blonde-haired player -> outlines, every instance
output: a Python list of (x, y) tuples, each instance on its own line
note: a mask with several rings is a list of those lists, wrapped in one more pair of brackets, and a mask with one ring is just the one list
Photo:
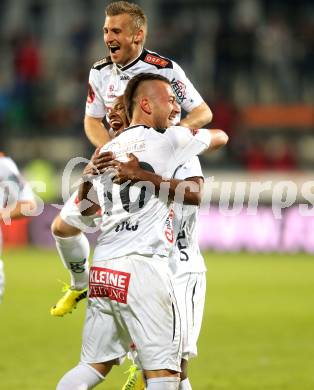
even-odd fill
[[(89, 87), (84, 124), (87, 137), (96, 147), (100, 147), (109, 141), (109, 134), (103, 124), (105, 118), (115, 98), (123, 94), (129, 80), (134, 76), (140, 73), (153, 73), (161, 75), (168, 79), (174, 92), (177, 101), (188, 114), (180, 121), (179, 115), (176, 123), (182, 126), (194, 128), (199, 128), (211, 121), (212, 117), (211, 111), (179, 65), (175, 62), (156, 53), (145, 49), (144, 45), (147, 33), (147, 19), (145, 13), (138, 5), (124, 1), (109, 3), (106, 9), (106, 16), (103, 31), (105, 45), (109, 52), (109, 56), (95, 63), (90, 72), (89, 81)], [(52, 232), (55, 239), (58, 251), (63, 263), (70, 272), (71, 280), (70, 287), (63, 296), (51, 310), (52, 316), (61, 316), (72, 311), (80, 299), (86, 295), (88, 280), (88, 259), (90, 251), (88, 240), (83, 233), (85, 227), (75, 202), (76, 193), (69, 200), (61, 212), (52, 223)], [(85, 221), (87, 225), (91, 224), (91, 219), (86, 217)]]

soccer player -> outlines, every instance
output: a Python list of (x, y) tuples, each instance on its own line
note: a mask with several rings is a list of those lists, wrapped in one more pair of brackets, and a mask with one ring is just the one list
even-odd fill
[[(30, 215), (31, 212), (35, 211), (36, 205), (34, 196), (29, 186), (24, 181), (16, 165), (12, 159), (4, 155), (4, 153), (0, 152), (0, 222), (10, 223), (11, 219), (15, 219), (20, 218), (26, 215)], [(2, 299), (4, 291), (4, 283), (5, 279), (4, 277), (3, 262), (0, 258), (0, 303)], [(1, 228), (0, 231), (0, 255), (2, 251), (2, 245)]]
[[(206, 269), (203, 258), (200, 253), (196, 228), (198, 208), (201, 201), (201, 190), (203, 182), (203, 176), (198, 157), (194, 157), (186, 163), (176, 169), (174, 178), (167, 180), (156, 174), (141, 168), (137, 159), (134, 155), (130, 155), (129, 161), (121, 162), (111, 159), (106, 152), (93, 156), (90, 173), (95, 175), (103, 173), (110, 167), (116, 167), (115, 182), (122, 184), (128, 181), (135, 183), (141, 181), (148, 181), (154, 184), (157, 191), (167, 182), (169, 183), (169, 196), (164, 200), (179, 198), (175, 205), (175, 215), (177, 229), (174, 236), (177, 237), (175, 249), (170, 257), (170, 265), (174, 278), (174, 289), (183, 326), (183, 357), (181, 363), (181, 380), (179, 390), (191, 389), (187, 375), (188, 357), (196, 356), (197, 350), (196, 343), (198, 338), (203, 314), (206, 284), (205, 273)], [(122, 99), (118, 97), (114, 102), (113, 107), (110, 111), (109, 116), (111, 126), (115, 125), (114, 133), (118, 135), (129, 125), (126, 118)], [(211, 138), (211, 149), (216, 149), (226, 144), (228, 137), (222, 130), (210, 130)], [(129, 378), (127, 383), (131, 383), (133, 387), (141, 389), (140, 385), (141, 381), (140, 372), (136, 370), (136, 366), (131, 366)], [(192, 184), (192, 190), (187, 186)], [(131, 387), (123, 387), (127, 389)], [(184, 201), (184, 206), (181, 201)]]
[[(169, 185), (169, 198), (179, 200), (174, 203), (174, 213), (176, 221), (175, 230), (176, 243), (169, 259), (169, 263), (173, 276), (173, 285), (181, 319), (183, 335), (183, 351), (181, 363), (181, 369), (179, 390), (187, 390), (192, 389), (188, 377), (188, 358), (197, 356), (197, 341), (201, 326), (205, 301), (206, 283), (206, 267), (198, 245), (197, 222), (198, 211), (202, 196), (203, 174), (197, 155), (177, 168), (173, 179), (167, 179), (141, 168), (137, 158), (131, 154), (129, 161), (123, 162), (108, 160), (106, 154), (101, 154), (92, 160), (99, 173), (105, 172), (110, 167), (116, 167), (115, 182), (121, 184), (129, 181), (133, 183), (148, 181), (154, 184), (157, 191), (168, 181)], [(227, 135), (222, 130), (211, 130), (211, 149), (215, 149), (225, 145), (228, 139)]]
[[(155, 196), (155, 189), (147, 182), (139, 186), (122, 186), (112, 183), (110, 172), (99, 176), (92, 184), (90, 176), (79, 188), (79, 201), (89, 202), (89, 207), (82, 209), (82, 213), (87, 215), (93, 213), (99, 207), (97, 202), (93, 203), (90, 193), (95, 187), (103, 215), (103, 221), (90, 272), (88, 305), (83, 337), (83, 343), (80, 364), (70, 371), (60, 380), (56, 390), (73, 390), (83, 388), (90, 389), (102, 381), (114, 364), (118, 364), (128, 351), (131, 344), (135, 344), (140, 364), (146, 376), (148, 390), (173, 390), (178, 388), (181, 357), (181, 335), (180, 320), (172, 287), (168, 264), (168, 257), (174, 240), (173, 229), (173, 213), (167, 204)], [(211, 143), (210, 131), (201, 129), (193, 134), (190, 130), (183, 127), (166, 127), (179, 111), (170, 82), (162, 76), (150, 74), (142, 74), (132, 78), (125, 91), (125, 98), (127, 113), (131, 120), (130, 127), (102, 148), (103, 151), (110, 151), (120, 160), (127, 158), (127, 154), (132, 152), (147, 169), (160, 175), (171, 177), (175, 171), (176, 167), (191, 157), (209, 148)]]
[[(109, 141), (109, 134), (103, 124), (105, 117), (115, 98), (123, 93), (128, 82), (133, 76), (142, 72), (150, 72), (165, 76), (170, 82), (178, 102), (187, 113), (186, 117), (180, 121), (180, 125), (193, 128), (201, 127), (210, 122), (212, 118), (211, 111), (178, 64), (171, 60), (161, 56), (144, 48), (147, 31), (147, 18), (143, 11), (138, 5), (119, 0), (108, 5), (106, 9), (106, 16), (103, 29), (105, 45), (108, 49), (110, 56), (95, 63), (90, 72), (89, 81), (89, 91), (86, 106), (86, 113), (84, 122), (86, 135), (97, 148)], [(88, 241), (82, 230), (92, 223), (93, 217), (80, 218), (75, 200), (77, 194), (73, 194), (61, 212), (52, 223), (52, 231), (59, 254), (65, 266), (69, 270), (71, 277), (70, 287), (63, 296), (51, 310), (51, 314), (55, 316), (62, 316), (72, 310), (80, 299), (86, 296), (86, 289), (88, 281), (88, 259), (90, 251)], [(179, 122), (179, 112), (177, 116)]]

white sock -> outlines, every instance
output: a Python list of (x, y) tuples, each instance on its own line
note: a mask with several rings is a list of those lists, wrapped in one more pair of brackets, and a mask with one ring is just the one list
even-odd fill
[(188, 378), (184, 379), (184, 380), (180, 382), (179, 386), (179, 390), (192, 390), (192, 388)]
[(0, 258), (0, 302), (1, 302), (4, 292), (4, 288), (5, 280), (4, 271), (3, 262)]
[(93, 388), (104, 380), (104, 377), (95, 369), (89, 365), (84, 363), (81, 363), (66, 373), (57, 384), (56, 390), (88, 390)]
[(178, 390), (179, 382), (179, 378), (175, 377), (160, 377), (156, 378), (153, 378), (147, 379), (147, 390)]
[(53, 236), (56, 242), (56, 246), (60, 257), (65, 267), (69, 270), (71, 277), (71, 286), (78, 290), (82, 290), (88, 286), (88, 260), (90, 252), (90, 246), (87, 237), (82, 233), (71, 237), (65, 238), (54, 235)]

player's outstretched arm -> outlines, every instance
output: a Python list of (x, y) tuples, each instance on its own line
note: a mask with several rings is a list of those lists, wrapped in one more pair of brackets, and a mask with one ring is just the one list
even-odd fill
[(210, 129), (211, 139), (210, 145), (209, 146), (208, 151), (213, 151), (218, 149), (226, 145), (229, 139), (228, 135), (222, 130), (218, 129)]
[(84, 122), (84, 126), (85, 132), (87, 137), (94, 146), (99, 147), (103, 146), (105, 144), (110, 141), (109, 133), (102, 122), (102, 118), (98, 118), (92, 117), (88, 115), (85, 115)]
[(213, 116), (212, 112), (209, 107), (204, 101), (203, 103), (193, 109), (180, 121), (179, 125), (182, 126), (190, 128), (201, 128), (212, 121)]

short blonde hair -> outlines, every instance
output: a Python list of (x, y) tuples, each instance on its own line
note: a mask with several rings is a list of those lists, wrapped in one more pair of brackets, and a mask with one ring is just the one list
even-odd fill
[(114, 16), (124, 14), (129, 14), (133, 21), (134, 28), (138, 30), (142, 28), (144, 32), (144, 40), (146, 39), (147, 31), (147, 17), (141, 7), (136, 4), (125, 1), (119, 1), (111, 3), (107, 6), (105, 10), (106, 16)]

